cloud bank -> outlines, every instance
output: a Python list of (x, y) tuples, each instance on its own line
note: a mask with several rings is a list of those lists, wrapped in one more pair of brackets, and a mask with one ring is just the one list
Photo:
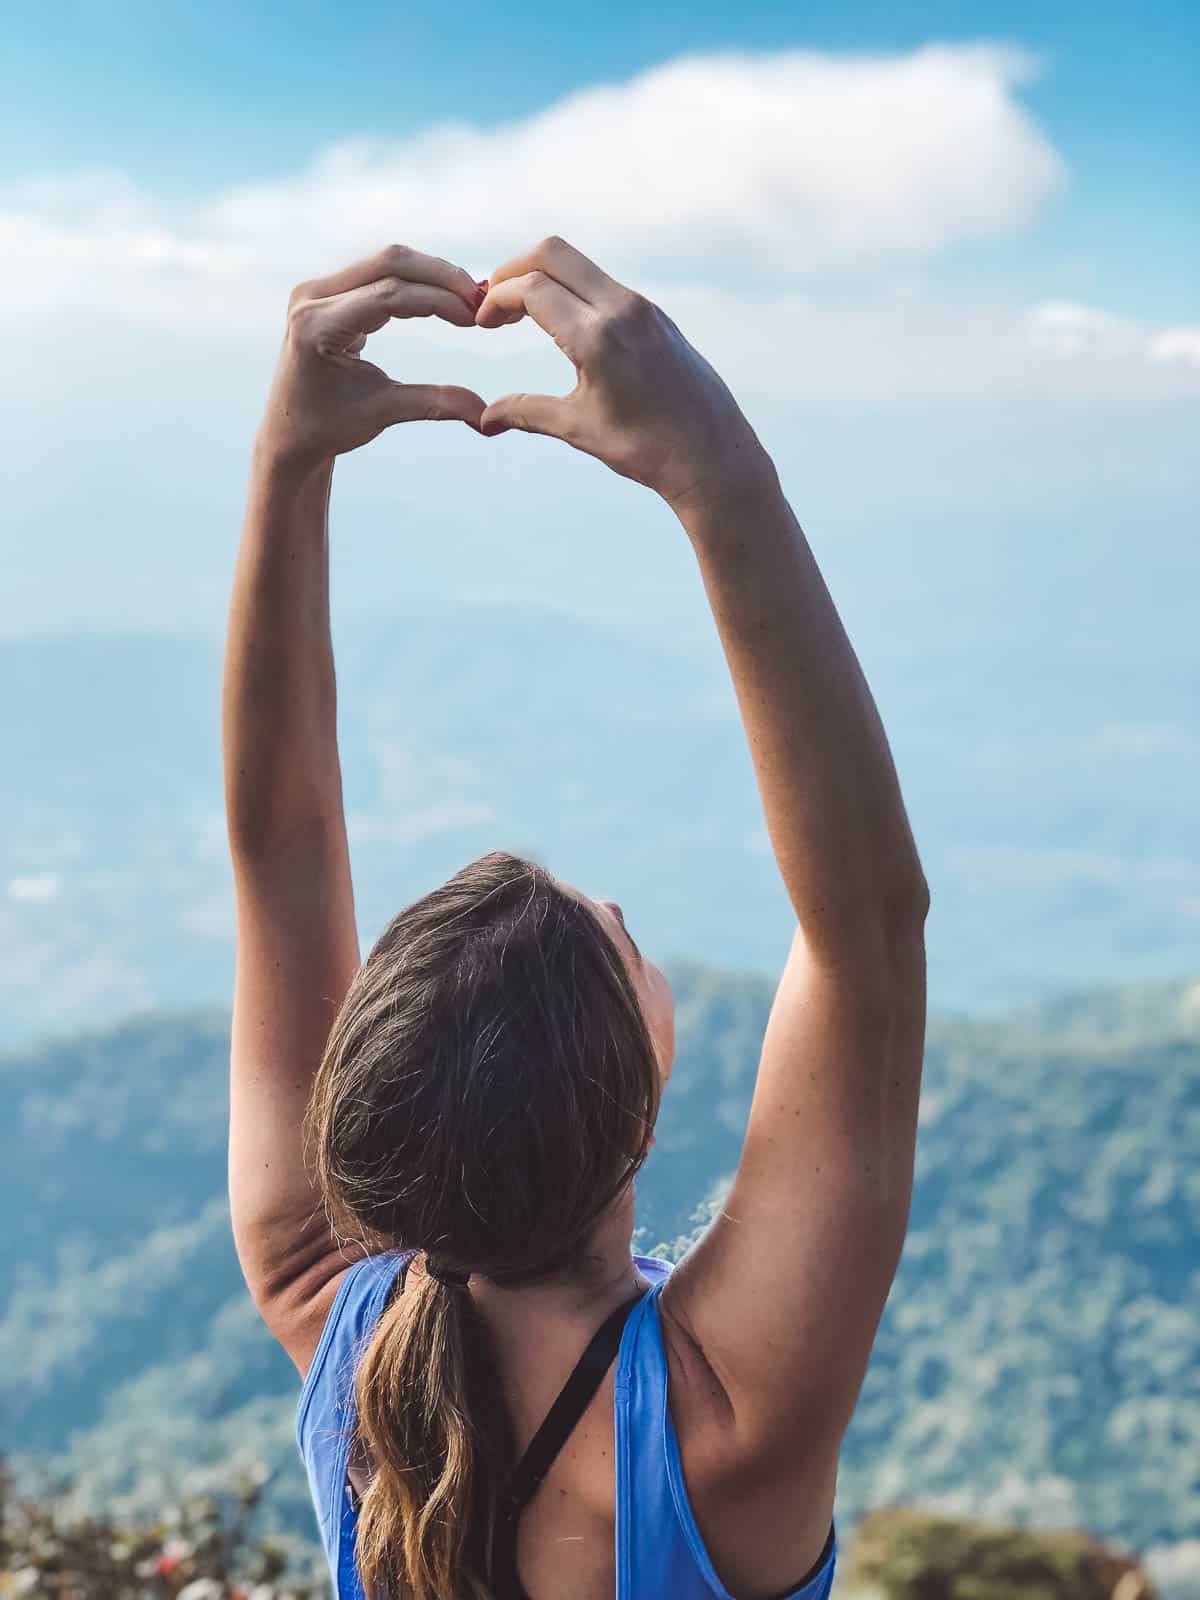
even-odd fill
[(835, 57), (808, 52), (693, 56), (642, 73), (624, 84), (585, 89), (538, 114), (489, 131), (452, 123), (399, 142), (345, 142), (325, 154), (309, 171), (288, 182), (239, 188), (218, 200), (204, 222), (211, 235), (230, 242), (253, 239), (269, 251), (281, 240), (317, 237), (333, 255), (375, 238), (385, 218), (402, 231), (415, 228), (459, 251), (511, 251), (513, 243), (563, 232), (630, 261), (724, 258), (726, 264), (792, 275), (902, 252), (931, 250), (955, 239), (999, 232), (1026, 223), (1063, 178), (1063, 162), (1015, 99), (1014, 90), (1033, 70), (1025, 55), (998, 47), (928, 47), (901, 56)]
[(42, 304), (112, 292), (122, 276), (147, 287), (206, 283), (217, 290), (249, 276), (304, 276), (396, 238), (460, 256), (482, 271), (547, 232), (563, 233), (594, 254), (631, 266), (692, 264), (706, 269), (783, 278), (937, 249), (953, 241), (1025, 226), (1064, 179), (1063, 161), (1016, 98), (1033, 65), (1023, 53), (995, 46), (930, 46), (903, 55), (721, 54), (681, 58), (617, 84), (583, 89), (532, 115), (489, 129), (448, 122), (399, 141), (342, 141), (292, 178), (236, 187), (182, 213), (139, 193), (121, 174), (94, 172), (0, 189), (0, 244), (29, 292)]
[[(1022, 51), (991, 45), (932, 45), (894, 56), (809, 53), (689, 55), (615, 84), (583, 89), (527, 117), (491, 128), (444, 123), (398, 141), (342, 141), (292, 177), (237, 187), (184, 206), (146, 194), (120, 172), (89, 171), (0, 186), (0, 249), (9, 270), (0, 322), (36, 333), (34, 383), (44, 381), (47, 312), (65, 329), (73, 316), (170, 334), (175, 342), (277, 334), (287, 287), (396, 239), (458, 259), (479, 275), (548, 232), (562, 233), (615, 273), (660, 299), (704, 352), (740, 380), (835, 400), (1097, 383), (1193, 387), (1200, 372), (1200, 328), (1140, 328), (1096, 308), (1059, 303), (1023, 308), (921, 306), (880, 290), (888, 276), (958, 241), (1027, 227), (1065, 179), (1065, 163), (1018, 99), (1035, 66)], [(545, 336), (526, 327), (470, 347), (480, 373), (457, 369), (449, 381), (488, 383), (507, 357), (526, 361)], [(463, 334), (431, 324), (407, 325), (403, 337), (460, 355)], [(836, 303), (821, 304), (822, 274), (839, 273)]]

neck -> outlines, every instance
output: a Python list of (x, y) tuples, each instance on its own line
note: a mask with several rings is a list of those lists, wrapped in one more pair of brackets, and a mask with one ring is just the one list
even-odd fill
[(568, 1324), (599, 1321), (610, 1310), (649, 1285), (630, 1254), (633, 1225), (633, 1196), (629, 1191), (612, 1213), (598, 1224), (579, 1263), (534, 1284), (503, 1287), (478, 1274), (470, 1280), (469, 1291), (478, 1308), (501, 1326), (527, 1324), (530, 1319)]

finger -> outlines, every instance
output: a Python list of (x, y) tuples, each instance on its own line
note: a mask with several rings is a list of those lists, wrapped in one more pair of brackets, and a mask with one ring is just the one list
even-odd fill
[(303, 283), (293, 293), (293, 298), (319, 299), (337, 295), (381, 279), (391, 277), (440, 287), (455, 295), (473, 311), (481, 298), (476, 283), (465, 270), (443, 259), (418, 252), (406, 246), (390, 245), (384, 249), (333, 274)]
[(380, 421), (383, 426), (412, 421), (463, 421), (478, 430), (486, 405), (481, 397), (468, 389), (456, 386), (392, 383), (383, 393), (379, 402)]
[(625, 286), (605, 273), (595, 262), (558, 236), (551, 236), (504, 264), (491, 275), (490, 282), (492, 286), (509, 279), (523, 276), (534, 271), (541, 271), (588, 304), (598, 309), (613, 304), (628, 292)]
[(517, 321), (527, 314), (554, 339), (559, 347), (578, 367), (588, 331), (596, 321), (595, 311), (562, 285), (537, 270), (491, 287), (474, 318), (480, 327), (493, 328)]
[(480, 430), (487, 438), (512, 429), (565, 439), (570, 421), (570, 397), (557, 397), (545, 395), (519, 393), (505, 396), (487, 405), (480, 419)]
[(337, 295), (307, 302), (303, 308), (302, 337), (319, 350), (353, 354), (361, 349), (366, 335), (379, 331), (389, 320), (435, 316), (462, 328), (474, 325), (474, 316), (456, 295), (442, 288), (390, 278), (383, 278)]

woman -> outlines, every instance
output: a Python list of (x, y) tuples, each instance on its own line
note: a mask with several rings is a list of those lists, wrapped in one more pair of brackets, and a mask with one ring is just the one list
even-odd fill
[[(880, 718), (822, 579), (765, 451), (723, 383), (662, 311), (553, 237), (479, 284), (450, 263), (399, 246), (293, 293), (281, 361), (256, 444), (229, 625), (224, 708), (227, 809), (237, 888), (238, 948), (232, 1054), (230, 1185), (235, 1240), (252, 1297), (303, 1376), (297, 1431), (339, 1596), (561, 1600), (824, 1598), (833, 1576), (836, 1463), (904, 1239), (909, 1205), (924, 1027), (924, 881)], [(341, 796), (329, 623), (326, 519), (334, 458), (399, 421), (457, 418), (489, 439), (511, 427), (556, 436), (656, 492), (674, 511), (698, 561), (738, 696), (773, 847), (798, 924), (768, 1025), (740, 1164), (725, 1209), (679, 1265), (631, 1255), (634, 1175), (645, 1157), (674, 1052), (672, 997), (662, 972), (637, 950), (619, 908), (501, 851), (486, 855), (401, 912), (360, 966)], [(576, 364), (579, 384), (567, 398), (514, 394), (489, 405), (464, 388), (404, 386), (359, 358), (367, 336), (393, 317), (431, 316), (488, 330), (530, 315)]]

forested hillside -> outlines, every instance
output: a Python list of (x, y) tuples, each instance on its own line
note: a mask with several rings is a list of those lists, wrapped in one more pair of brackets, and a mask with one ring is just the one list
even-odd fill
[[(911, 1233), (843, 1460), (840, 1517), (847, 1528), (868, 1508), (902, 1500), (1037, 1522), (1076, 1523), (1138, 1549), (1200, 1536), (1200, 1260), (1200, 1170), (1200, 985), (1081, 994), (992, 1023), (934, 1020), (930, 1033)], [(0, 1060), (0, 1209), (16, 1222), (0, 1235), (0, 1443), (28, 1481), (53, 1463), (105, 1499), (122, 1492), (150, 1509), (195, 1466), (241, 1456), (276, 1466), (267, 1518), (310, 1532), (306, 1492), (292, 1442), (295, 1372), (266, 1336), (241, 1288), (225, 1212), (226, 1018), (204, 1015), (153, 1015), (105, 1033), (72, 1037)], [(772, 986), (692, 966), (670, 968), (678, 1009), (678, 1056), (654, 1151), (639, 1183), (639, 1249), (675, 1255), (689, 1242), (737, 1157)]]

